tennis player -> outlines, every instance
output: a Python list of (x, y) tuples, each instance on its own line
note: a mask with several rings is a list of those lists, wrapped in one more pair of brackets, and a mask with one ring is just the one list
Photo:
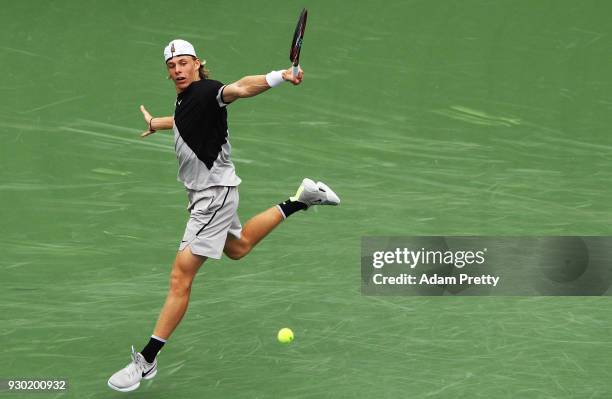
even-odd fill
[(176, 155), (179, 163), (178, 179), (186, 188), (190, 216), (171, 271), (169, 291), (150, 340), (139, 353), (132, 350), (130, 363), (110, 377), (107, 384), (114, 390), (126, 392), (138, 389), (141, 379), (151, 379), (157, 374), (157, 355), (180, 322), (187, 309), (193, 279), (204, 261), (209, 258), (220, 259), (224, 252), (230, 259), (240, 259), (249, 253), (255, 245), (284, 220), (294, 213), (314, 205), (339, 205), (340, 199), (326, 184), (304, 178), (295, 195), (285, 201), (264, 211), (252, 218), (242, 227), (237, 212), (239, 199), (237, 188), (241, 181), (232, 164), (227, 121), (227, 106), (238, 99), (256, 96), (287, 81), (299, 86), (303, 77), (303, 70), (294, 76), (291, 69), (270, 72), (265, 75), (248, 76), (228, 85), (208, 78), (208, 72), (196, 54), (194, 47), (189, 42), (177, 39), (170, 42), (164, 49), (164, 57), (169, 77), (174, 83), (177, 93), (174, 116), (152, 117), (145, 108), (140, 106), (148, 128), (141, 136), (146, 137), (158, 130), (173, 129)]

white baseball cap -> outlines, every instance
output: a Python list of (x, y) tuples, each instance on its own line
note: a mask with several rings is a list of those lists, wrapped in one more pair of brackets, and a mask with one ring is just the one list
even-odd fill
[(170, 42), (164, 49), (164, 58), (165, 62), (176, 56), (189, 55), (193, 56), (197, 58), (194, 48), (192, 44), (184, 40), (179, 39), (175, 39)]

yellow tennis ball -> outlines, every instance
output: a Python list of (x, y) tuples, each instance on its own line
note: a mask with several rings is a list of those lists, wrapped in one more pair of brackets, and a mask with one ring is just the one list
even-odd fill
[(284, 343), (284, 344), (292, 342), (294, 338), (294, 334), (292, 330), (288, 328), (283, 328), (278, 331), (277, 338), (280, 343)]

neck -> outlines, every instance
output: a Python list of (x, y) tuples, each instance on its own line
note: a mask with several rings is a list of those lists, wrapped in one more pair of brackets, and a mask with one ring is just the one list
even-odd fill
[(187, 88), (181, 90), (176, 86), (175, 86), (177, 94), (178, 94), (187, 89), (192, 83), (196, 81), (200, 81), (201, 80), (199, 74), (193, 79), (193, 80), (190, 84), (190, 85), (186, 87)]

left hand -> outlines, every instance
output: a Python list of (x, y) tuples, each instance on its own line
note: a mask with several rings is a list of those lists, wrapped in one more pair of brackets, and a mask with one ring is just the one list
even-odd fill
[(298, 67), (299, 71), (297, 76), (293, 76), (293, 66), (288, 69), (283, 71), (282, 74), (283, 79), (290, 82), (294, 85), (298, 85), (302, 82), (303, 76), (303, 71), (299, 65)]
[(151, 134), (155, 133), (156, 130), (154, 130), (151, 124), (151, 120), (153, 119), (152, 115), (148, 112), (144, 106), (145, 105), (140, 105), (140, 110), (142, 113), (146, 124), (147, 122), (148, 128), (146, 131), (141, 134), (141, 137), (146, 137)]

